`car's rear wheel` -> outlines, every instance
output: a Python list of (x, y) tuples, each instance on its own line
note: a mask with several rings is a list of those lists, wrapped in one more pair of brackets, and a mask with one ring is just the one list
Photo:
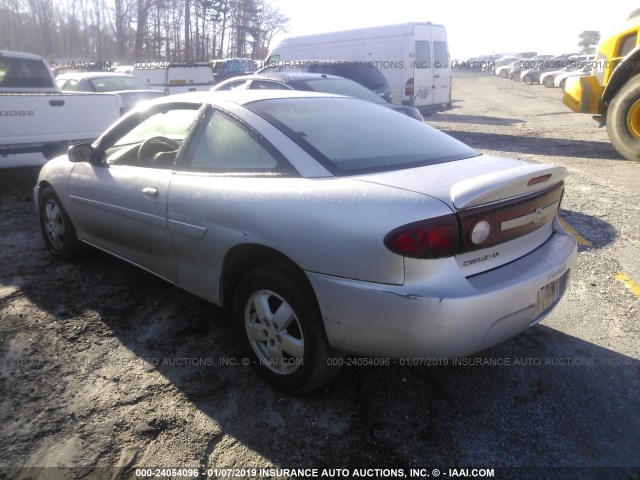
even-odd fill
[(524, 76), (523, 80), (526, 85), (530, 85), (533, 84), (533, 78), (532, 76), (527, 74), (527, 75)]
[(502, 70), (501, 72), (500, 70), (499, 76), (504, 79), (506, 79), (510, 76), (509, 75), (508, 71), (504, 70)]
[(543, 83), (545, 87), (549, 88), (553, 88), (554, 86), (554, 81), (553, 77), (549, 76), (548, 76), (544, 79)]
[(259, 374), (275, 387), (285, 392), (297, 394), (310, 392), (329, 381), (339, 370), (338, 362), (328, 342), (317, 302), (303, 274), (280, 262), (276, 262), (259, 267), (248, 273), (239, 283), (234, 298), (234, 314), (236, 326), (240, 329), (247, 354)]
[(50, 187), (45, 187), (40, 195), (39, 204), (40, 227), (45, 244), (49, 252), (53, 255), (61, 259), (69, 259), (76, 255), (80, 249), (80, 245), (77, 239), (75, 230), (68, 216), (54, 190)]
[(619, 91), (611, 102), (608, 109), (607, 116), (607, 128), (609, 137), (615, 149), (622, 155), (629, 160), (636, 161), (640, 161), (640, 75), (636, 75)]

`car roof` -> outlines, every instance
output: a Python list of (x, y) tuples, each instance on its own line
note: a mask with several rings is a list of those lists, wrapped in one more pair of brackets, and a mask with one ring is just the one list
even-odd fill
[(56, 77), (56, 80), (63, 79), (87, 79), (109, 77), (136, 78), (131, 75), (122, 73), (106, 72), (70, 72), (68, 73), (61, 74)]
[(195, 104), (216, 103), (220, 100), (230, 102), (239, 105), (245, 105), (255, 101), (271, 99), (304, 98), (349, 98), (342, 95), (294, 90), (261, 89), (259, 90), (234, 90), (212, 91), (203, 91), (191, 92), (167, 96), (153, 100), (150, 104), (169, 103), (191, 103)]
[(274, 72), (254, 74), (234, 77), (228, 80), (237, 80), (241, 79), (245, 80), (268, 80), (277, 81), (285, 83), (289, 81), (301, 81), (319, 79), (343, 79), (343, 77), (334, 75), (321, 73), (301, 72)]
[(33, 54), (13, 51), (5, 50), (0, 50), (0, 57), (18, 58), (22, 59), (39, 60), (45, 60), (41, 56)]

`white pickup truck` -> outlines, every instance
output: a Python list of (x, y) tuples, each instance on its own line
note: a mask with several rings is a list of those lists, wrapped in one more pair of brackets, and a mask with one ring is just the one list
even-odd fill
[(0, 50), (0, 155), (20, 153), (41, 152), (48, 158), (64, 152), (69, 145), (93, 141), (112, 123), (120, 117), (122, 100), (115, 94), (101, 93), (62, 93), (56, 88), (52, 73), (44, 59), (36, 55)]

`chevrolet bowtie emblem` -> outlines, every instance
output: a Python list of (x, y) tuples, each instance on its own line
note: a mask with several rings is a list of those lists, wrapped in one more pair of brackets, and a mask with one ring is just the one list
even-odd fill
[(559, 201), (544, 207), (537, 207), (534, 212), (526, 215), (502, 222), (501, 223), (501, 231), (503, 231), (529, 224), (535, 224), (541, 221), (542, 218), (557, 212), (559, 205)]
[(542, 215), (543, 208), (542, 207), (538, 207), (535, 211), (535, 217), (533, 221), (531, 222), (534, 223), (534, 224), (539, 222)]

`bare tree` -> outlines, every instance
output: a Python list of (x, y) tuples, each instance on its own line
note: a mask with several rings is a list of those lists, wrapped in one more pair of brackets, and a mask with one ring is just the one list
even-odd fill
[(253, 57), (255, 59), (263, 59), (267, 56), (273, 37), (279, 33), (283, 33), (288, 31), (287, 27), (289, 19), (280, 13), (278, 9), (273, 6), (268, 0), (258, 0), (257, 5), (257, 15), (255, 19)]
[(31, 12), (32, 17), (35, 21), (39, 35), (40, 42), (40, 50), (45, 55), (53, 53), (52, 48), (53, 44), (52, 43), (53, 38), (52, 35), (53, 5), (52, 0), (28, 0), (28, 4)]
[(36, 53), (55, 59), (63, 58), (124, 61), (197, 59), (202, 60), (226, 56), (248, 56), (252, 58), (264, 58), (274, 35), (286, 30), (288, 21), (272, 4), (272, 0), (0, 0), (0, 48)]
[(137, 0), (136, 32), (135, 41), (134, 52), (136, 59), (142, 59), (147, 57), (143, 53), (143, 48), (147, 43), (148, 38), (147, 35), (147, 22), (150, 11), (153, 4), (153, 0)]

